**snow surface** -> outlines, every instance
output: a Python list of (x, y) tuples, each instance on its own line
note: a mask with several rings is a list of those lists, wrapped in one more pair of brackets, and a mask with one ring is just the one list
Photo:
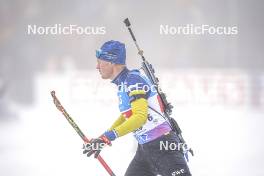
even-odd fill
[[(35, 104), (29, 107), (16, 106), (16, 111), (19, 116), (16, 120), (0, 121), (0, 176), (56, 176), (60, 175), (67, 176), (79, 176), (83, 175), (96, 176), (108, 175), (99, 162), (92, 158), (85, 157), (82, 153), (82, 141), (60, 112), (54, 106), (50, 94), (50, 90), (55, 90), (62, 104), (88, 138), (95, 137), (105, 131), (118, 116), (117, 98), (114, 86), (107, 81), (101, 80), (96, 72), (90, 71), (83, 72), (72, 72), (61, 74), (44, 74), (36, 76), (35, 83)], [(232, 97), (227, 106), (216, 96), (203, 98), (204, 94), (196, 93), (200, 90), (193, 85), (191, 93), (196, 95), (189, 94), (182, 86), (177, 86), (175, 82), (171, 88), (170, 81), (179, 80), (181, 73), (167, 71), (161, 78), (164, 88), (175, 107), (173, 111), (174, 116), (182, 128), (185, 139), (195, 152), (195, 157), (190, 157), (189, 166), (194, 176), (264, 176), (263, 164), (264, 160), (264, 142), (263, 123), (264, 125), (263, 108), (252, 108), (248, 102), (248, 90), (243, 91), (244, 100), (241, 104), (241, 94), (237, 97)], [(126, 169), (135, 152), (137, 144), (132, 135), (128, 135), (113, 142), (113, 146), (105, 148), (102, 152), (102, 156), (116, 174), (118, 176), (124, 175)], [(236, 76), (247, 84), (247, 76), (237, 72)], [(200, 83), (197, 74), (191, 73), (191, 80), (196, 80)], [(231, 85), (230, 91), (237, 92), (235, 87)], [(177, 97), (181, 97), (181, 101), (177, 101)], [(213, 80), (220, 77), (216, 75)], [(178, 80), (174, 77), (178, 75)], [(197, 101), (193, 102), (194, 97)]]

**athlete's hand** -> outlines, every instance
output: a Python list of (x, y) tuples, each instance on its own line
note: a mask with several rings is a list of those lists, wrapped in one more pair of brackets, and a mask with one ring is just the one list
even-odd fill
[(111, 145), (111, 141), (104, 135), (101, 136), (101, 137), (93, 139), (88, 143), (84, 144), (83, 147), (84, 151), (83, 149), (83, 154), (87, 154), (88, 158), (89, 157), (93, 154), (94, 154), (94, 157), (97, 158), (101, 151), (104, 147), (106, 145)]

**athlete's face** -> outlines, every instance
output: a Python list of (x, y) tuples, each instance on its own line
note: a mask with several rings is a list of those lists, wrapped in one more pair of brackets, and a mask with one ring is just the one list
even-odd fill
[(112, 77), (113, 73), (113, 68), (114, 64), (112, 64), (109, 62), (99, 59), (97, 59), (97, 62), (96, 69), (98, 69), (98, 70), (101, 75), (102, 79), (110, 79)]

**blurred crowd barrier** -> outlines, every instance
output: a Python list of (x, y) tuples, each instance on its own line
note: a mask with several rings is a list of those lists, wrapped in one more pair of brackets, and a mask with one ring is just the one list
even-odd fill
[[(205, 105), (216, 106), (236, 107), (241, 108), (247, 107), (251, 108), (264, 109), (264, 74), (261, 75), (257, 75), (257, 78), (253, 78), (248, 74), (241, 70), (221, 70), (213, 69), (193, 70), (189, 69), (187, 70), (160, 70), (158, 75), (160, 82), (160, 86), (167, 95), (169, 100), (176, 106), (186, 106), (190, 105), (201, 106)], [(115, 86), (108, 80), (101, 80), (99, 73), (90, 70), (88, 71), (80, 71), (70, 72), (67, 74), (61, 74), (56, 76), (47, 74), (41, 74), (36, 77), (35, 82), (35, 97), (37, 100), (38, 104), (43, 104), (43, 92), (47, 92), (53, 88), (57, 89), (63, 96), (68, 97), (66, 101), (73, 103), (96, 103), (108, 106), (113, 104), (113, 102), (117, 102)]]

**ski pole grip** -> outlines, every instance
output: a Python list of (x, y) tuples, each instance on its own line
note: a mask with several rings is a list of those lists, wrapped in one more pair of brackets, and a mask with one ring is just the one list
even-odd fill
[(130, 22), (128, 18), (127, 17), (124, 21), (124, 22), (126, 26), (127, 27), (128, 27), (129, 32), (131, 35), (133, 40), (136, 42), (136, 39), (130, 27), (131, 26)]
[(128, 27), (130, 27), (131, 24), (130, 23), (128, 18), (127, 17), (124, 21), (125, 25)]

